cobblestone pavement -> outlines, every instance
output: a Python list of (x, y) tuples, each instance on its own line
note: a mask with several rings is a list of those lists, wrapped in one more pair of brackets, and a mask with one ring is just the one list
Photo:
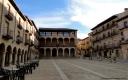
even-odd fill
[(128, 64), (120, 63), (112, 63), (108, 62), (98, 61), (79, 59), (42, 59), (44, 60), (40, 60), (40, 64), (38, 68), (32, 72), (34, 73), (32, 74), (26, 75), (25, 77), (26, 79), (24, 80), (128, 80)]

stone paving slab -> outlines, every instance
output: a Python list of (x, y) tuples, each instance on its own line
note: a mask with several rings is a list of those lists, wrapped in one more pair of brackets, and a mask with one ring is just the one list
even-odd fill
[(81, 59), (44, 59), (40, 61), (40, 63), (39, 67), (35, 70), (34, 69), (33, 74), (30, 74), (25, 76), (25, 80), (128, 80), (128, 64), (116, 63), (108, 63), (97, 61), (93, 61)]

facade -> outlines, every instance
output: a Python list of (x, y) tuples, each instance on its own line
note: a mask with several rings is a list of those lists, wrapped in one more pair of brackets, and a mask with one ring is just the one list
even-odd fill
[(76, 46), (77, 34), (77, 30), (64, 28), (41, 28), (39, 29), (40, 35), (40, 42), (39, 40), (40, 44), (40, 55), (41, 59), (43, 57), (74, 57), (76, 54)]
[(90, 55), (91, 55), (91, 42), (90, 37), (87, 37), (81, 40), (77, 43), (77, 50), (78, 54), (82, 56), (87, 57)]
[(127, 39), (127, 36), (126, 36), (128, 32), (127, 33), (127, 28), (126, 28), (128, 20), (127, 17), (128, 19), (128, 10), (126, 9), (125, 8), (124, 12), (114, 15), (110, 17), (93, 28), (92, 27), (92, 32), (90, 34), (91, 39), (92, 43), (93, 48), (92, 46), (93, 52), (92, 50), (93, 55), (99, 58), (110, 58), (114, 56), (118, 58), (119, 59), (126, 59), (126, 56), (128, 59), (127, 55), (128, 57), (127, 53), (128, 54), (126, 45), (128, 44), (125, 44)]
[(22, 12), (19, 9), (15, 3), (14, 0), (0, 0), (0, 67), (6, 67), (17, 64), (27, 62), (27, 61), (36, 58), (34, 57), (38, 57), (38, 42), (39, 36), (38, 31), (33, 21), (28, 18), (29, 17), (24, 16)]

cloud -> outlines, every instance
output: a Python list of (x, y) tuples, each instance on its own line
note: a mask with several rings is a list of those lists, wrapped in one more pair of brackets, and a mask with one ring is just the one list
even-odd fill
[(99, 23), (111, 16), (115, 14), (119, 13), (123, 11), (123, 9), (127, 7), (128, 1), (126, 0), (71, 0), (71, 6), (69, 7), (72, 13), (71, 20), (74, 21), (79, 22), (84, 26), (89, 27), (87, 28), (91, 28), (95, 26)]
[(83, 33), (78, 31), (78, 38), (83, 39), (89, 36), (88, 35), (87, 33)]
[(72, 24), (66, 19), (64, 18), (66, 17), (60, 16), (56, 15), (58, 16), (36, 16), (36, 18), (34, 18), (34, 20), (38, 27), (45, 27), (50, 28), (54, 28), (57, 27), (55, 28), (59, 27), (57, 28), (67, 27), (65, 26)]

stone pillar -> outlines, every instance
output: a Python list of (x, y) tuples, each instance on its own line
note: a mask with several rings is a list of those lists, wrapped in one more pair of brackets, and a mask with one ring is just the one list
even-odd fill
[(5, 57), (6, 53), (4, 51), (3, 54), (2, 66), (3, 68), (5, 65)]
[(52, 58), (52, 50), (51, 51), (50, 55), (51, 54), (50, 58), (51, 56)]
[(15, 53), (15, 59), (14, 64), (17, 64), (17, 53)]
[(57, 58), (59, 56), (58, 49), (57, 50)]
[(64, 48), (63, 50), (63, 58), (64, 56)]
[(25, 57), (24, 53), (22, 57), (22, 61), (24, 64), (24, 55)]
[(9, 53), (9, 66), (12, 65), (12, 53)]
[(46, 57), (46, 49), (44, 49), (44, 57)]
[(71, 57), (71, 50), (69, 48), (69, 57)]

